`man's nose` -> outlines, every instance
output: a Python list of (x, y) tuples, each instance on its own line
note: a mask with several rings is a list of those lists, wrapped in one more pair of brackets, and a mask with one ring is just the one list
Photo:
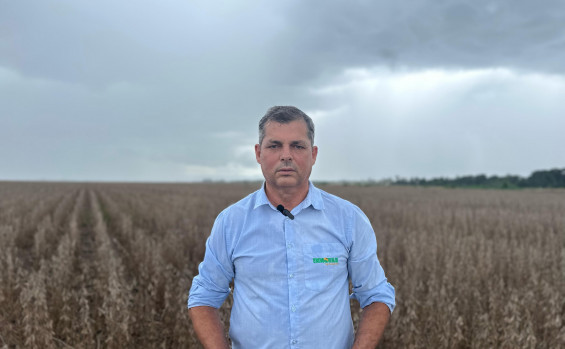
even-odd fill
[(290, 147), (288, 146), (283, 146), (282, 149), (280, 159), (283, 160), (291, 160), (292, 158), (291, 152), (290, 151)]

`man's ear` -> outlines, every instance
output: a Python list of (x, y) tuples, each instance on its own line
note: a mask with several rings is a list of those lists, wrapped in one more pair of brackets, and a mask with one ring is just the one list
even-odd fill
[(261, 164), (260, 159), (260, 154), (261, 150), (260, 148), (260, 144), (255, 144), (255, 151), (256, 159), (257, 163)]
[(317, 157), (318, 152), (318, 148), (317, 146), (313, 146), (312, 151), (313, 164), (315, 164)]

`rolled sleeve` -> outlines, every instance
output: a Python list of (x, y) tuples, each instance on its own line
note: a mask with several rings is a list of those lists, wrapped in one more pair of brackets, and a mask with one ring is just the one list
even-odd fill
[(223, 221), (223, 216), (219, 215), (214, 224), (211, 234), (206, 243), (206, 250), (204, 259), (199, 266), (199, 274), (193, 279), (188, 298), (188, 308), (199, 306), (208, 306), (218, 308), (223, 304), (230, 292), (229, 285), (234, 275), (233, 265), (229, 256), (227, 247)]
[(379, 302), (386, 304), (392, 313), (395, 306), (395, 292), (394, 288), (387, 280), (383, 269), (377, 257), (377, 244), (374, 232), (367, 217), (359, 210), (354, 214), (350, 231), (351, 242), (350, 255), (348, 263), (348, 271), (353, 287), (353, 292), (350, 297), (359, 301), (361, 307), (363, 308), (372, 303)]

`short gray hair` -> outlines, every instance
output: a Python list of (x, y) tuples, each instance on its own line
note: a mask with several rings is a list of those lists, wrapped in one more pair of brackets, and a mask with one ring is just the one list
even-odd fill
[(311, 118), (299, 109), (293, 106), (272, 106), (261, 119), (259, 123), (259, 144), (262, 144), (265, 134), (265, 127), (268, 123), (272, 121), (283, 124), (286, 124), (296, 120), (302, 120), (306, 123), (307, 127), (307, 135), (310, 141), (312, 146), (314, 145), (314, 124)]

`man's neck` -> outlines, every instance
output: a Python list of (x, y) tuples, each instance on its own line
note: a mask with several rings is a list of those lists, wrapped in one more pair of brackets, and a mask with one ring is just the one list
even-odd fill
[(305, 199), (308, 193), (309, 188), (309, 184), (307, 181), (306, 185), (299, 188), (273, 188), (267, 183), (265, 183), (265, 191), (268, 199), (272, 205), (276, 207), (280, 204), (284, 206), (284, 208), (290, 211), (293, 209)]

